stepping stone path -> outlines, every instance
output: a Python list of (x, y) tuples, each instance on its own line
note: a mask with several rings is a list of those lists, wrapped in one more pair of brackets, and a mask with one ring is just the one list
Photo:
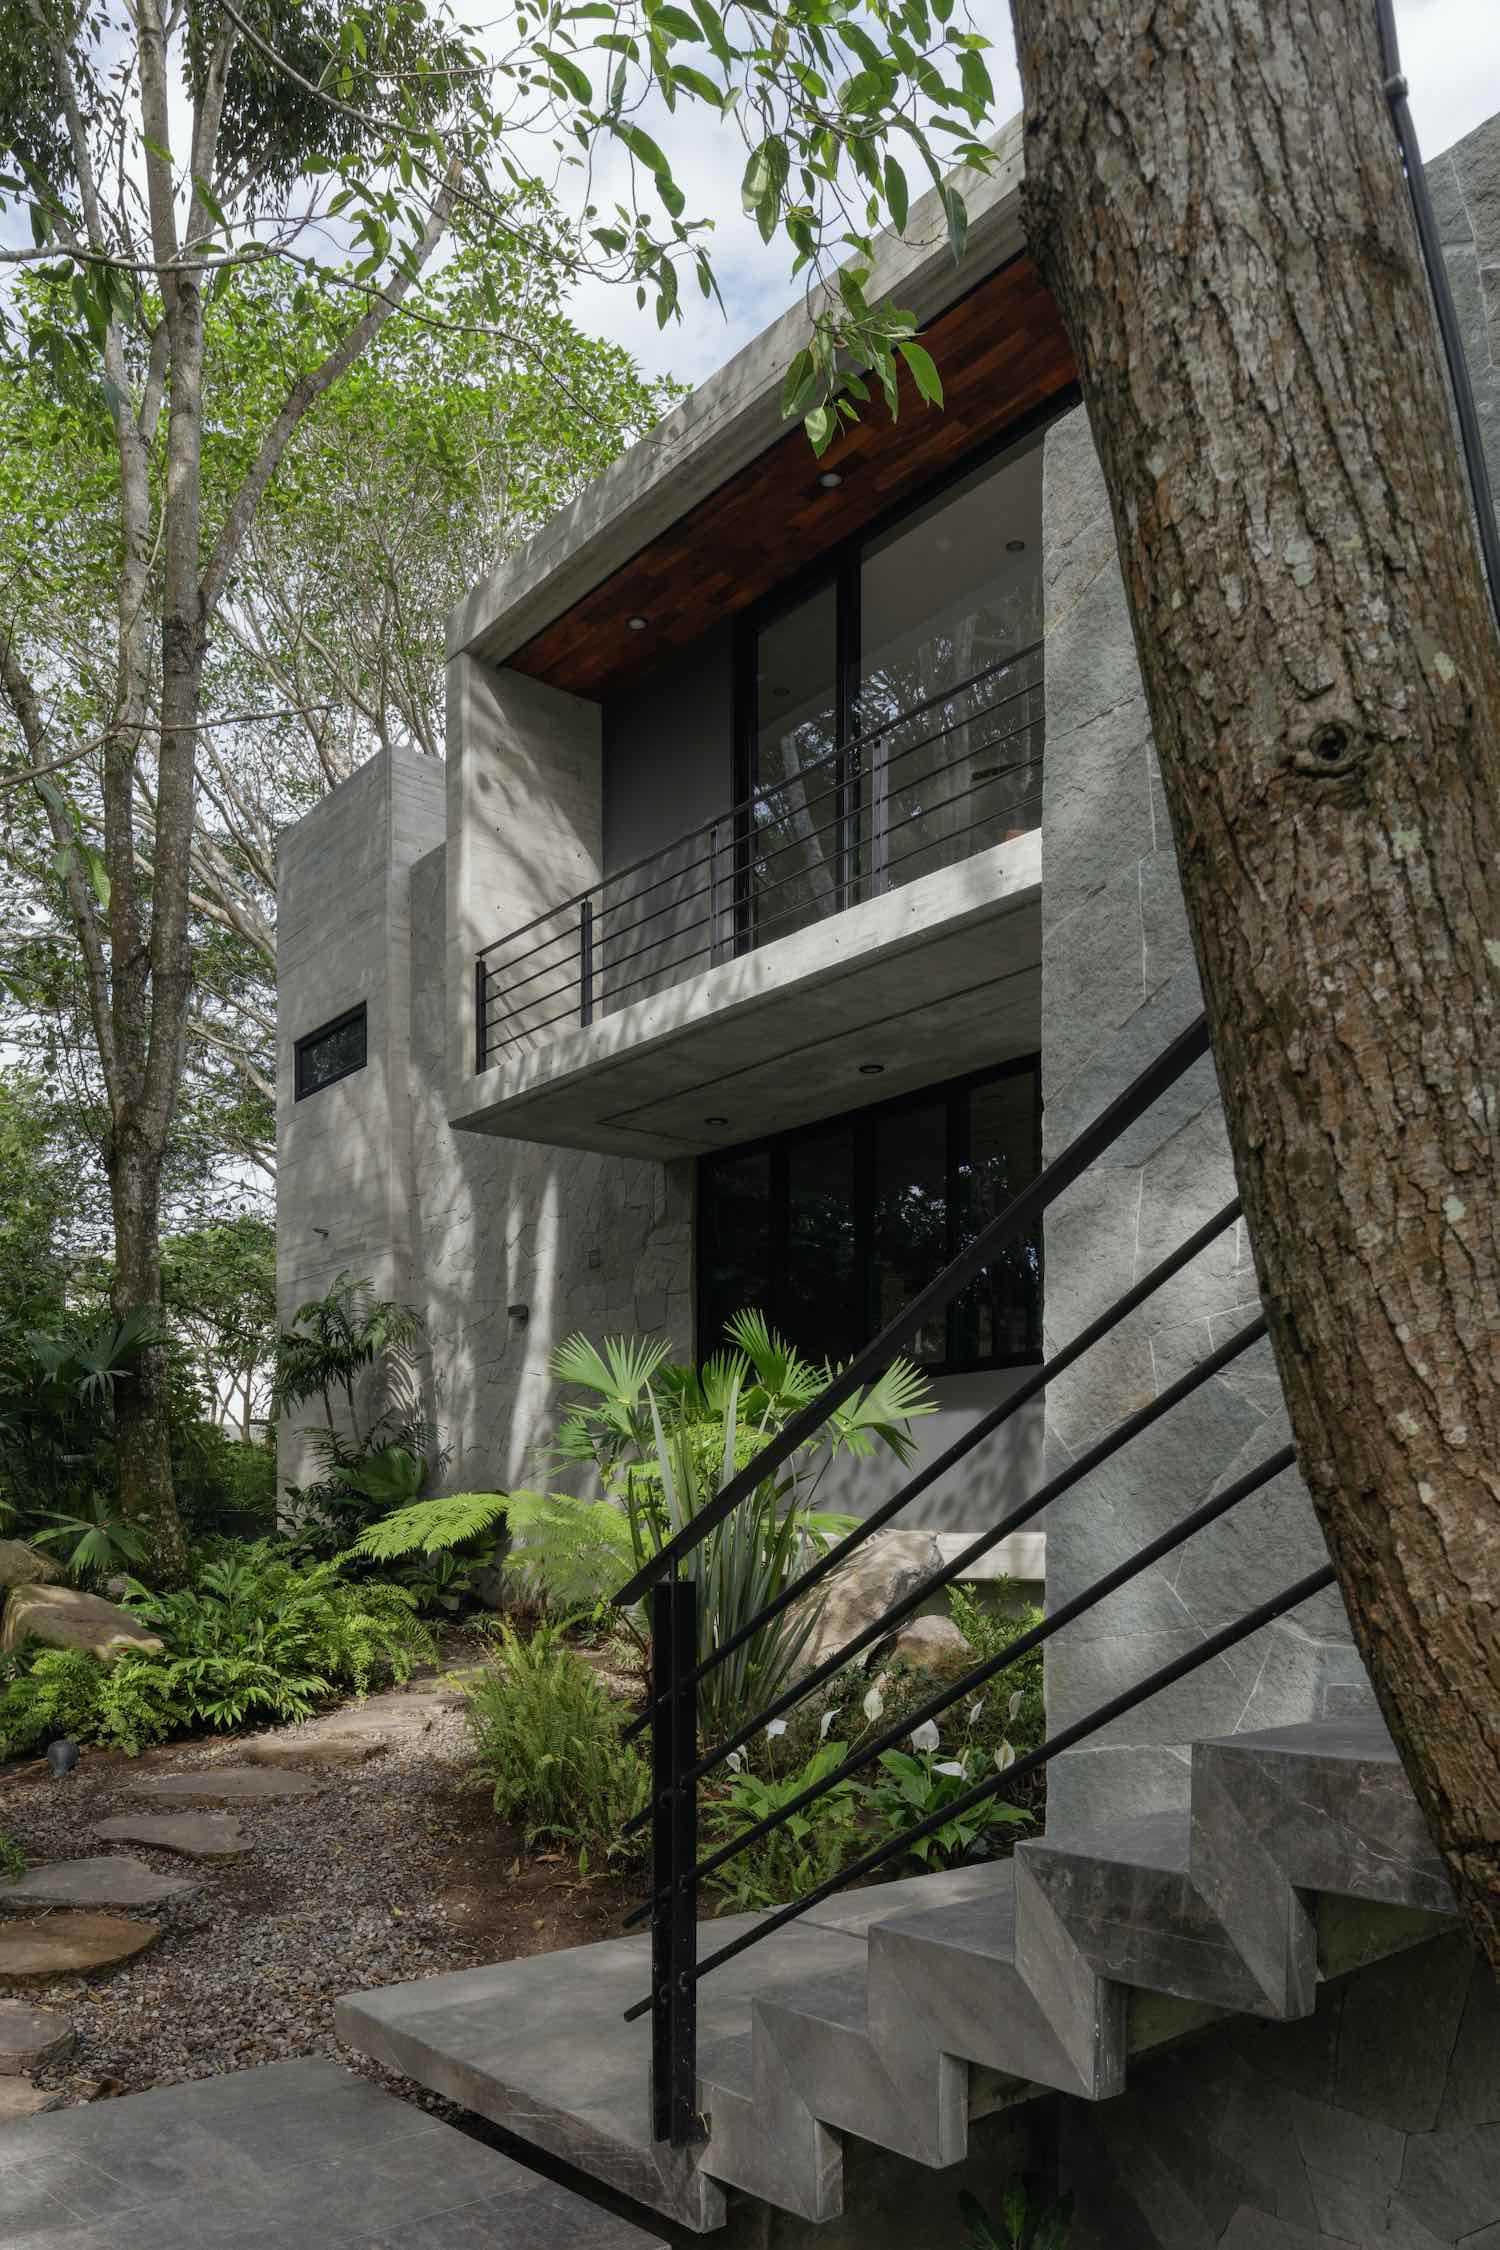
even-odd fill
[(63, 2106), (67, 2097), (62, 2090), (41, 2090), (24, 2078), (16, 2076), (0, 2077), (0, 2124), (20, 2121)]
[(76, 2043), (76, 2030), (66, 2017), (15, 1999), (0, 1999), (0, 2082), (69, 2054)]
[(113, 1817), (97, 1824), (93, 1833), (102, 1840), (137, 1844), (199, 1860), (213, 1861), (238, 1859), (250, 1848), (251, 1838), (238, 1820), (228, 1813), (196, 1812), (157, 1814), (144, 1812)]
[(108, 1914), (57, 1912), (37, 1921), (0, 1918), (0, 1983), (45, 1982), (58, 1977), (89, 1975), (114, 1967), (143, 1951), (158, 1935), (155, 1925)]
[(315, 1792), (322, 1784), (291, 1771), (274, 1772), (263, 1767), (204, 1767), (191, 1771), (150, 1777), (132, 1785), (133, 1795), (172, 1802), (233, 1804), (289, 1798)]
[(26, 1910), (40, 1906), (61, 1906), (82, 1908), (149, 1907), (195, 1891), (199, 1886), (191, 1880), (160, 1874), (144, 1861), (127, 1855), (105, 1855), (39, 1866), (12, 1881), (0, 1884), (0, 1909)]

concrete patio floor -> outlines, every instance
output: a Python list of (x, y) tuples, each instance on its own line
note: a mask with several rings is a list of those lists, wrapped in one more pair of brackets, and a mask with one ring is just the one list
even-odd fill
[(0, 2241), (7, 2250), (663, 2250), (659, 2240), (325, 2059), (284, 2063), (47, 2114), (0, 2128)]

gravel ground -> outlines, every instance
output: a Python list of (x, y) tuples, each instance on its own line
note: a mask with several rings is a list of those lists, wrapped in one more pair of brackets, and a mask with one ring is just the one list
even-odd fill
[[(91, 1834), (97, 1820), (152, 1807), (132, 1787), (145, 1774), (247, 1762), (235, 1740), (165, 1747), (135, 1761), (93, 1753), (66, 1779), (14, 1780), (0, 1790), (0, 1820), (33, 1865), (112, 1850), (130, 1852), (162, 1871), (199, 1881), (197, 1893), (148, 1912), (162, 1932), (150, 1950), (114, 1973), (26, 1988), (26, 1997), (65, 2010), (78, 2029), (78, 2048), (38, 2081), (89, 2099), (95, 2092), (124, 2093), (323, 2051), (357, 2062), (333, 2037), (333, 2004), (341, 1994), (616, 1934), (631, 1894), (614, 1878), (581, 1883), (570, 1857), (526, 1852), (517, 1832), (498, 1821), (484, 1796), (463, 1786), (468, 1736), (459, 1697), (437, 1698), (431, 1682), (415, 1684), (432, 1711), (431, 1726), (363, 1764), (301, 1769), (319, 1784), (318, 1793), (232, 1808), (251, 1840), (245, 1858), (229, 1863), (198, 1862), (142, 1846), (105, 1844)], [(368, 2065), (355, 2064), (431, 2108), (445, 2107)]]

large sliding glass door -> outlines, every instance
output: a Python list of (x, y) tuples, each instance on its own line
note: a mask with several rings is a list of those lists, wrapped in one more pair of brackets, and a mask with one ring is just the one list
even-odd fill
[(751, 624), (744, 672), (742, 730), (751, 802), (742, 843), (741, 943), (763, 944), (881, 890), (906, 882), (1036, 826), (1039, 822), (1043, 709), (1040, 525), (1042, 441), (1038, 431), (840, 556), (821, 583)]

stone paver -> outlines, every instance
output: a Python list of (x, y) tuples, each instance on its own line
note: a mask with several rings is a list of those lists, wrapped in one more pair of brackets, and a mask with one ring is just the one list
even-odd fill
[(192, 1892), (199, 1886), (189, 1879), (161, 1874), (143, 1861), (124, 1854), (105, 1855), (38, 1866), (17, 1879), (0, 1884), (0, 1909), (26, 1911), (42, 1905), (84, 1908), (149, 1907)]
[(155, 1925), (108, 1914), (57, 1912), (38, 1920), (0, 1919), (0, 1983), (43, 1982), (57, 1977), (94, 1974), (113, 1967), (143, 1951), (158, 1935)]
[(130, 1785), (133, 1794), (150, 1799), (171, 1802), (233, 1804), (289, 1798), (314, 1792), (321, 1784), (305, 1776), (291, 1771), (274, 1772), (263, 1767), (204, 1767), (190, 1771), (146, 1777)]
[(138, 1844), (199, 1860), (213, 1861), (238, 1859), (252, 1847), (251, 1835), (231, 1814), (214, 1812), (142, 1813), (119, 1815), (95, 1824), (94, 1834), (102, 1840)]
[(346, 1765), (363, 1763), (385, 1752), (390, 1746), (389, 1739), (377, 1736), (302, 1734), (300, 1730), (290, 1730), (285, 1734), (249, 1738), (239, 1747), (258, 1764), (283, 1769), (312, 1765)]
[(19, 2000), (0, 1998), (0, 2079), (16, 2076), (44, 2063), (57, 2060), (71, 2052), (76, 2042), (76, 2029), (66, 2017)]
[(135, 2250), (202, 2250), (385, 2250), (665, 2250), (658, 2238), (324, 2059), (283, 2063), (82, 2106), (0, 2128), (0, 2240), (32, 2250)]
[(61, 2107), (66, 2098), (62, 2091), (40, 2089), (21, 2076), (0, 2076), (0, 2125), (30, 2118)]

